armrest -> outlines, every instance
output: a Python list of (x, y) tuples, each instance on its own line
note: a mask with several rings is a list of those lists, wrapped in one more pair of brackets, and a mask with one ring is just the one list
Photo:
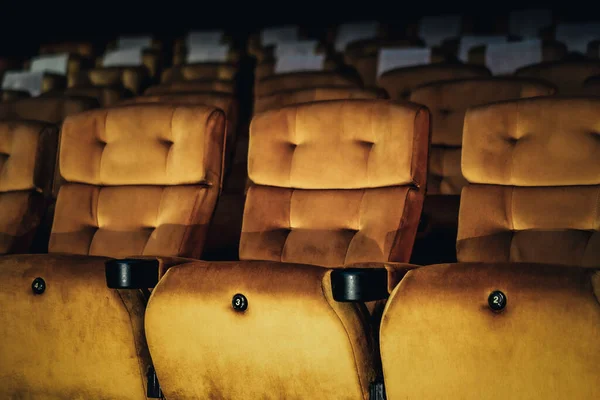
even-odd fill
[(105, 266), (106, 282), (108, 287), (114, 289), (146, 289), (155, 287), (158, 282), (170, 267), (198, 260), (176, 257), (161, 257), (141, 256), (122, 259), (115, 259), (106, 261)]
[(419, 266), (409, 264), (385, 262), (386, 263), (367, 263), (353, 264), (346, 268), (335, 269), (331, 273), (331, 280), (333, 299), (339, 302), (366, 302), (388, 298), (389, 294), (406, 273), (410, 270)]

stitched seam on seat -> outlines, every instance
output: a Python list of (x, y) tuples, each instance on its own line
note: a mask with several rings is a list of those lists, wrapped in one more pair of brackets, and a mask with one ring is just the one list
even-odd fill
[(368, 391), (363, 387), (358, 365), (356, 354), (349, 332), (341, 317), (336, 311), (329, 301), (329, 300), (325, 293), (325, 289), (323, 283), (324, 277), (328, 274), (324, 274), (323, 278), (321, 280), (321, 288), (323, 296), (329, 306), (340, 322), (343, 328), (346, 333), (352, 354), (355, 364), (355, 368), (358, 380), (359, 385), (363, 393)]
[(515, 232), (514, 219), (514, 195), (515, 187), (513, 186), (511, 187), (510, 196), (510, 203), (508, 208), (509, 212), (510, 223), (511, 235), (509, 247), (509, 252), (507, 260), (509, 263), (512, 258), (513, 241)]
[[(93, 188), (91, 199), (90, 209), (95, 217), (96, 226), (95, 227), (96, 229), (93, 234), (88, 245), (87, 255), (91, 255), (91, 248), (96, 234), (100, 228), (99, 227), (98, 213), (99, 201), (99, 197), (101, 188), (93, 186), (92, 188)], [(94, 208), (93, 206), (94, 202), (94, 198), (96, 198), (96, 207)], [(94, 194), (97, 193), (97, 195)], [(95, 208), (95, 213), (94, 211)]]
[(141, 380), (140, 378), (142, 389), (142, 393), (145, 393), (145, 389), (144, 380), (145, 374), (143, 370), (143, 365), (141, 365), (141, 361), (139, 356), (141, 353), (140, 349), (138, 349), (137, 344), (135, 338), (135, 334), (133, 326), (133, 320), (130, 311), (121, 295), (120, 290), (116, 290), (117, 293), (128, 315), (130, 323), (131, 332), (132, 332), (133, 345), (134, 349), (135, 347), (138, 364), (140, 370), (140, 374)]

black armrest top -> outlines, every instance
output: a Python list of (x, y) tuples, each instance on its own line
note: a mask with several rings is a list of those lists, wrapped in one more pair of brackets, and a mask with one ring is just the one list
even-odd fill
[(386, 268), (348, 268), (346, 269), (337, 269), (331, 272), (331, 277), (332, 291), (334, 300), (341, 302), (365, 302), (384, 299), (389, 296), (387, 283), (388, 275)]
[(158, 283), (159, 275), (159, 262), (155, 259), (116, 259), (105, 262), (106, 283), (108, 287), (114, 289), (146, 289), (153, 288)]

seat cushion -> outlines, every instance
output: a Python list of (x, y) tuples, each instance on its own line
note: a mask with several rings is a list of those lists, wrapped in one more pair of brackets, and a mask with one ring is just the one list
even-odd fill
[[(14, 255), (0, 258), (0, 345), (0, 398), (57, 400), (78, 399), (146, 399), (145, 373), (150, 362), (143, 331), (143, 316), (146, 299), (141, 291), (133, 290), (118, 291), (107, 288), (105, 281), (104, 257), (57, 255)], [(45, 280), (46, 290), (40, 295), (33, 294), (32, 283), (37, 277)]]
[[(392, 293), (385, 309), (381, 327), (381, 352), (388, 399), (474, 399), (490, 398), (543, 400), (548, 399), (597, 399), (600, 395), (600, 371), (597, 366), (600, 355), (599, 329), (600, 325), (600, 275), (597, 271), (540, 264), (447, 264), (424, 267), (410, 271)], [(497, 289), (506, 296), (506, 306), (502, 312), (493, 312), (488, 304), (488, 296)]]
[[(373, 341), (368, 329), (366, 309), (353, 303), (336, 303), (332, 297), (329, 270), (312, 266), (259, 261), (240, 262), (195, 262), (171, 268), (155, 289), (146, 313), (146, 333), (154, 364), (166, 398), (189, 399), (221, 398), (226, 399), (315, 399), (368, 399), (368, 385), (375, 375), (373, 367)], [(246, 296), (248, 308), (243, 312), (232, 309), (232, 298), (238, 293)]]

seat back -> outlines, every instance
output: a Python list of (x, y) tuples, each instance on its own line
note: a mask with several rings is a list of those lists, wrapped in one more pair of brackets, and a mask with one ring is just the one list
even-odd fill
[(193, 63), (195, 64), (190, 64), (172, 67), (167, 69), (162, 73), (161, 82), (164, 83), (205, 79), (232, 80), (234, 79), (237, 72), (237, 66), (232, 63)]
[(35, 120), (53, 124), (60, 124), (67, 116), (88, 110), (99, 106), (97, 100), (87, 97), (70, 96), (60, 95), (45, 95), (40, 97), (28, 98), (6, 103), (0, 104), (0, 119), (20, 119)]
[(160, 95), (180, 93), (213, 91), (220, 92), (224, 92), (232, 94), (235, 92), (235, 84), (231, 81), (224, 80), (200, 79), (201, 80), (185, 81), (175, 81), (152, 86), (145, 91), (145, 95)]
[(159, 104), (141, 104), (90, 111), (70, 117), (64, 122), (61, 137), (59, 167), (65, 182), (60, 188), (49, 246), (50, 252), (118, 257), (140, 255), (152, 255), (200, 257), (207, 229), (221, 185), (223, 162), (225, 118), (223, 112), (212, 107)]
[(105, 107), (114, 105), (123, 98), (131, 95), (125, 88), (117, 86), (111, 87), (104, 87), (98, 86), (96, 87), (90, 86), (88, 87), (73, 87), (66, 89), (63, 93), (69, 96), (73, 96), (90, 97), (96, 99), (101, 106)]
[(600, 61), (596, 60), (582, 60), (578, 61), (565, 61), (542, 63), (522, 68), (514, 72), (516, 76), (540, 79), (550, 82), (558, 87), (558, 94), (571, 96), (585, 94), (582, 90), (584, 81), (591, 76), (600, 74)]
[(138, 94), (142, 92), (149, 78), (149, 73), (146, 67), (104, 67), (96, 68), (84, 71), (75, 78), (75, 80), (69, 82), (69, 87), (84, 86), (114, 86), (126, 88), (134, 94)]
[(505, 100), (550, 95), (554, 94), (556, 89), (547, 83), (530, 79), (506, 78), (474, 78), (460, 80), (438, 81), (414, 88), (410, 100), (428, 107), (431, 113), (432, 123), (432, 130), (427, 194), (460, 194), (462, 187), (467, 184), (461, 172), (461, 150), (464, 115), (468, 107)]
[(379, 86), (385, 89), (393, 100), (408, 100), (412, 90), (418, 86), (435, 81), (456, 79), (479, 78), (490, 77), (491, 73), (488, 69), (482, 66), (455, 64), (445, 64), (440, 63), (413, 67), (399, 68), (385, 72), (378, 78)]
[(29, 92), (21, 90), (0, 90), (0, 102), (9, 102), (21, 99), (29, 98), (32, 96)]
[(361, 88), (363, 85), (358, 76), (351, 75), (328, 71), (311, 71), (309, 72), (295, 72), (278, 74), (269, 76), (257, 82), (255, 89), (255, 93), (257, 97), (269, 95), (279, 91), (290, 90), (295, 90), (312, 88), (324, 86)]
[(405, 261), (409, 259), (421, 211), (425, 186), (429, 137), (429, 114), (424, 107), (410, 103), (397, 104), (383, 100), (339, 100), (310, 103), (273, 110), (256, 115), (251, 124), (248, 165), (249, 177), (252, 182), (247, 194), (240, 245), (240, 259), (291, 262), (336, 267), (358, 262)]
[(47, 201), (51, 193), (58, 137), (58, 130), (54, 125), (33, 121), (17, 120), (13, 121), (0, 121), (0, 151), (3, 155), (0, 159), (0, 254), (28, 252), (37, 229), (40, 224), (47, 207)]
[(463, 141), (462, 173), (471, 184), (464, 188), (462, 193), (457, 244), (457, 257), (460, 262), (528, 262), (600, 267), (600, 202), (600, 98), (558, 98), (548, 97), (505, 102), (472, 108), (466, 112)]
[(354, 99), (380, 99), (387, 98), (385, 91), (380, 89), (364, 89), (352, 87), (334, 87), (325, 86), (308, 89), (290, 90), (276, 92), (270, 95), (260, 97), (255, 100), (254, 109), (254, 113), (263, 112), (275, 108), (282, 107), (295, 104), (329, 100)]

